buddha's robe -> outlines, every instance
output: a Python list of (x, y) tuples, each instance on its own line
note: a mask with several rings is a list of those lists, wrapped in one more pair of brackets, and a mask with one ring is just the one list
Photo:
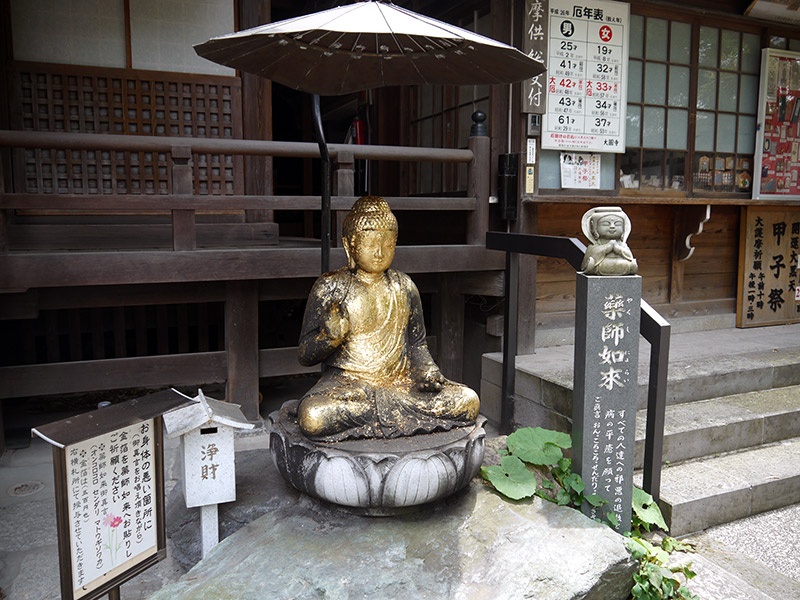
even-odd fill
[[(374, 283), (364, 283), (346, 268), (320, 276), (314, 286), (305, 311), (298, 354), (301, 363), (307, 366), (324, 361), (326, 368), (320, 380), (301, 400), (298, 410), (298, 418), (302, 432), (314, 439), (332, 441), (354, 438), (392, 438), (437, 430), (444, 430), (473, 423), (478, 415), (479, 401), (475, 392), (463, 385), (444, 379), (441, 391), (419, 391), (418, 384), (424, 373), (439, 372), (425, 344), (426, 335), (419, 293), (411, 279), (403, 273), (389, 269)], [(338, 311), (349, 320), (350, 331), (338, 346), (325, 330), (325, 317), (333, 311)]]

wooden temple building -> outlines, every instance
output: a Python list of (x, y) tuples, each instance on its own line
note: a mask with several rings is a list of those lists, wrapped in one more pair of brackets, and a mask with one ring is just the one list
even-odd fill
[[(258, 418), (259, 380), (309, 373), (295, 358), (305, 298), (320, 268), (319, 153), (312, 134), (310, 97), (261, 78), (224, 68), (194, 56), (192, 45), (221, 34), (332, 7), (335, 3), (321, 0), (73, 0), (69, 2), (6, 0), (0, 6), (0, 345), (0, 401), (6, 407), (30, 398), (99, 390), (226, 383), (227, 399), (242, 405), (248, 419)], [(676, 2), (629, 2), (626, 153), (602, 153), (596, 189), (563, 187), (557, 150), (541, 149), (540, 136), (545, 117), (526, 109), (522, 86), (408, 86), (322, 99), (323, 119), (334, 162), (333, 203), (335, 227), (358, 195), (368, 192), (386, 196), (398, 217), (400, 234), (394, 267), (411, 274), (423, 294), (431, 346), (446, 376), (478, 386), (481, 353), (500, 348), (504, 255), (484, 247), (485, 233), (493, 229), (579, 237), (581, 215), (593, 204), (621, 205), (634, 223), (629, 245), (638, 257), (646, 300), (666, 318), (736, 313), (741, 269), (740, 238), (748, 209), (775, 206), (799, 222), (797, 199), (753, 200), (762, 48), (800, 50), (800, 21), (753, 16), (750, 0), (695, 0)], [(523, 265), (519, 353), (533, 352), (536, 328), (568, 325), (574, 306), (574, 271), (562, 260), (525, 258)], [(531, 11), (547, 8), (548, 0), (399, 0), (395, 3), (522, 48)], [(517, 219), (505, 219), (497, 202), (499, 156), (520, 152)], [(798, 171), (797, 142), (788, 141), (785, 169)], [(334, 269), (345, 264), (340, 241), (331, 256)], [(487, 132), (472, 128), (476, 111), (485, 113)]]

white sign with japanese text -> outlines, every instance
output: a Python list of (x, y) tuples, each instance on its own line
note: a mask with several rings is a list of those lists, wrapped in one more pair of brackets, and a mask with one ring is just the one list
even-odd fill
[(562, 152), (560, 156), (561, 186), (566, 188), (600, 189), (600, 155), (598, 154), (567, 152)]
[(67, 488), (69, 493), (70, 548), (75, 598), (80, 598), (145, 558), (157, 552), (156, 502), (155, 493), (156, 463), (153, 434), (154, 421), (150, 420), (80, 442), (66, 447)]
[(547, 88), (547, 112), (544, 119), (542, 135), (542, 148), (585, 151), (623, 153), (625, 149), (625, 131), (627, 84), (629, 4), (609, 1), (576, 2), (572, 0), (549, 0), (549, 20)]
[(182, 436), (183, 450), (183, 478), (186, 506), (190, 508), (233, 501), (235, 500), (235, 457), (233, 428), (216, 424), (210, 424), (206, 427), (192, 430)]

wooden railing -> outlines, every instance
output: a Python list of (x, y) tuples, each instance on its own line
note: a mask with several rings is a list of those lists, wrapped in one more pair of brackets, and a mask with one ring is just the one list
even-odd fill
[[(242, 140), (13, 131), (0, 131), (0, 147), (168, 153), (171, 185), (170, 194), (34, 194), (5, 192), (0, 171), (0, 292), (0, 317), (17, 314), (32, 319), (46, 302), (50, 309), (211, 301), (224, 302), (225, 351), (33, 364), (0, 368), (0, 398), (119, 388), (227, 381), (227, 399), (242, 404), (249, 419), (258, 416), (258, 378), (298, 372), (293, 348), (258, 348), (258, 301), (303, 296), (298, 290), (319, 274), (320, 250), (312, 239), (296, 248), (278, 245), (276, 223), (214, 223), (213, 228), (233, 230), (235, 225), (262, 227), (261, 234), (273, 227), (274, 238), (254, 244), (238, 244), (235, 235), (228, 245), (205, 244), (204, 235), (211, 234), (210, 224), (198, 222), (197, 212), (212, 210), (320, 210), (319, 196), (194, 195), (190, 159), (198, 153), (318, 158), (317, 144)], [(416, 275), (440, 297), (441, 322), (432, 333), (437, 336), (440, 367), (458, 379), (463, 341), (463, 293), (467, 293), (455, 274), (459, 272), (497, 272), (503, 270), (503, 254), (485, 249), (483, 242), (488, 226), (490, 155), (488, 136), (470, 136), (467, 150), (331, 144), (330, 151), (334, 161), (332, 211), (348, 211), (354, 201), (354, 160), (437, 161), (467, 164), (467, 197), (386, 197), (394, 210), (464, 211), (468, 214), (463, 244), (398, 246), (393, 267)], [(76, 253), (40, 246), (29, 252), (14, 248), (14, 211), (97, 212), (119, 214), (157, 212), (169, 221), (159, 231), (167, 248), (133, 248), (99, 251), (86, 241), (87, 224), (73, 221)], [(332, 265), (344, 264), (343, 249), (333, 248)], [(140, 223), (130, 227), (150, 231)]]
[[(8, 231), (10, 210), (140, 211), (171, 211), (172, 247), (176, 251), (195, 250), (198, 246), (196, 212), (206, 210), (319, 210), (319, 196), (193, 195), (191, 156), (196, 153), (258, 155), (310, 158), (320, 156), (317, 145), (309, 143), (95, 134), (44, 133), (21, 131), (0, 131), (0, 146), (27, 148), (168, 153), (171, 160), (171, 194), (35, 194), (5, 193), (0, 196), (0, 209), (4, 213), (0, 223), (0, 253), (12, 249)], [(466, 239), (469, 245), (481, 245), (488, 223), (489, 138), (471, 137), (468, 149), (446, 149), (378, 146), (330, 145), (330, 153), (335, 163), (332, 211), (347, 211), (354, 201), (353, 166), (356, 159), (406, 161), (436, 161), (468, 164), (468, 197), (406, 198), (387, 197), (394, 210), (440, 210), (467, 211), (469, 215)], [(0, 281), (0, 287), (12, 282)]]

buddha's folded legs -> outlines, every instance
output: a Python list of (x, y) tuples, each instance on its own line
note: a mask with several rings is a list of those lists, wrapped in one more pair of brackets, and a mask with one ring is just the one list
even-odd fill
[(415, 389), (410, 381), (398, 381), (395, 385), (375, 386), (337, 374), (326, 373), (320, 381), (303, 397), (298, 408), (298, 422), (303, 433), (311, 438), (326, 441), (335, 441), (365, 437), (392, 438), (453, 428), (470, 424), (477, 418), (480, 404), (477, 394), (469, 388), (460, 384), (447, 381), (439, 392), (422, 392)]
[(333, 382), (323, 380), (313, 387), (303, 398), (298, 408), (298, 422), (303, 433), (312, 438), (323, 438), (349, 431), (357, 431), (361, 434), (347, 437), (368, 437), (375, 429), (375, 417), (374, 402), (370, 401), (367, 392), (362, 387), (337, 385)]

